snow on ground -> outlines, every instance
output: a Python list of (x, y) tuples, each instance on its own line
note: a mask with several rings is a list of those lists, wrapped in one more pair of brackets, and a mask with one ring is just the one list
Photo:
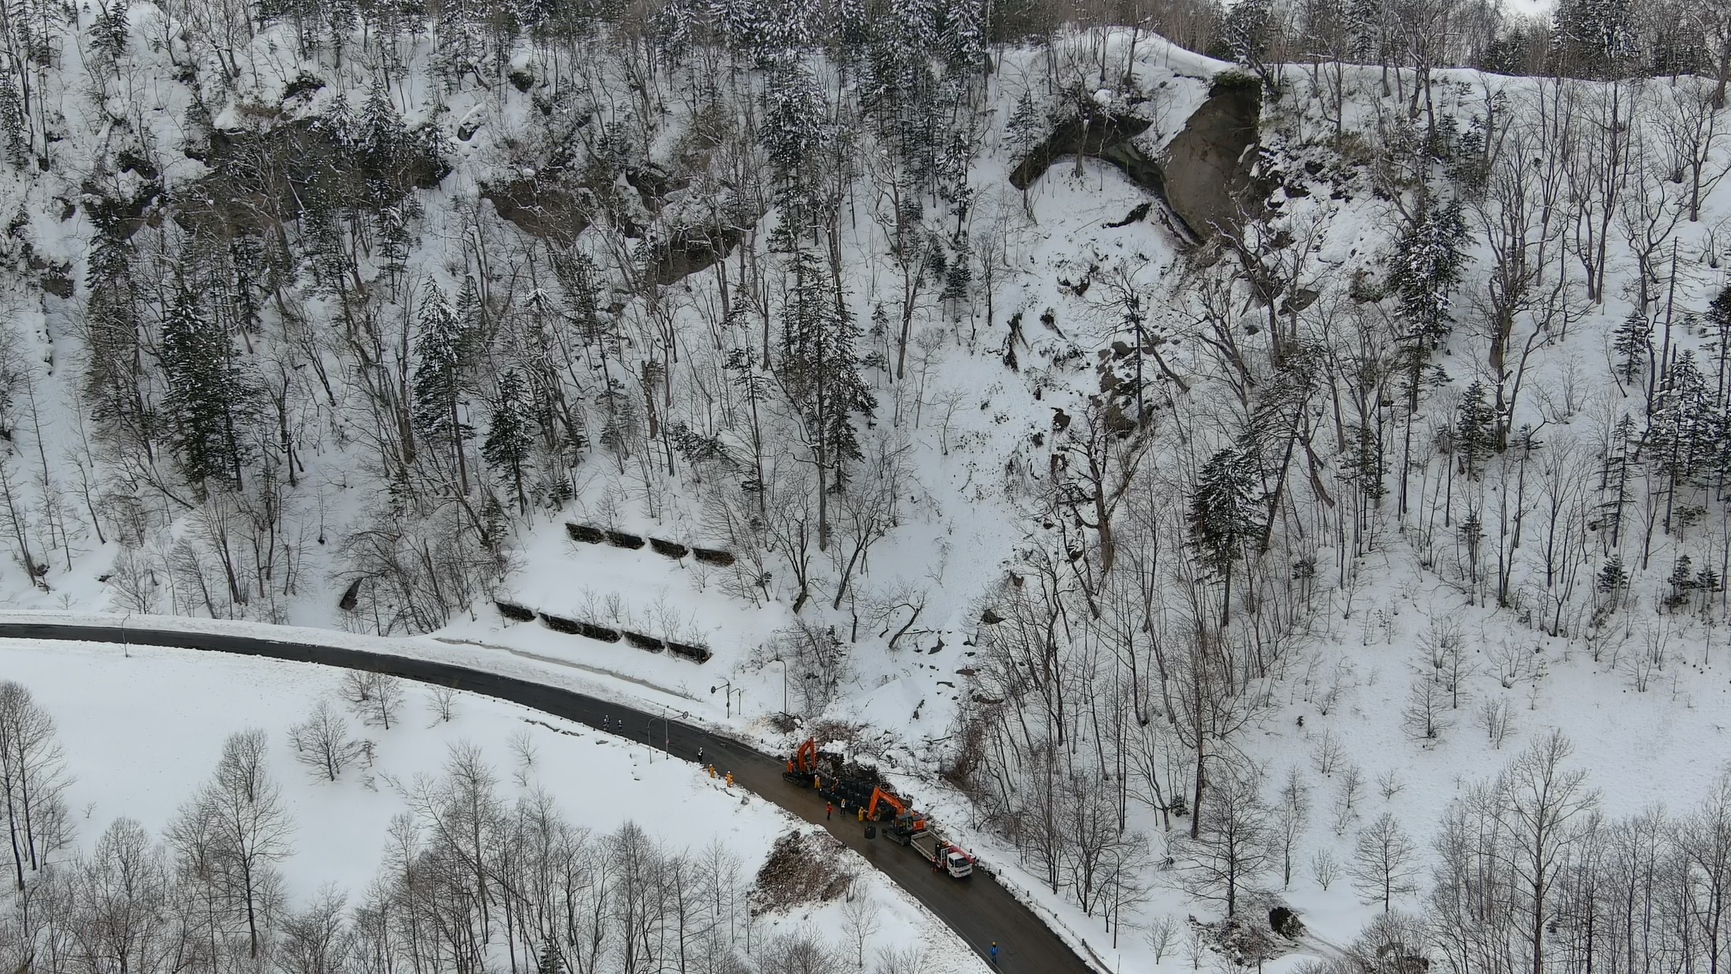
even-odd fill
[[(1173, 262), (1171, 243), (1149, 222), (1109, 229), (1147, 197), (1111, 167), (1060, 160), (1028, 192), (1029, 219), (1004, 181), (1010, 155), (1001, 142), (1011, 103), (1041, 76), (1037, 58), (1014, 50), (1005, 55), (990, 95), (1002, 106), (974, 176), (983, 193), (977, 212), (1012, 224), (994, 322), (922, 320), (935, 336), (924, 414), (908, 426), (919, 501), (872, 553), (861, 585), (877, 597), (903, 590), (927, 593), (927, 610), (893, 653), (886, 642), (906, 614), (862, 628), (835, 716), (883, 728), (894, 738), (885, 763), (908, 776), (906, 788), (1068, 929), (1083, 933), (1103, 958), (1115, 956), (1098, 917), (1087, 918), (1016, 865), (1017, 851), (975, 829), (966, 806), (933, 779), (932, 743), (952, 733), (981, 603), (995, 592), (1031, 525), (1002, 489), (1008, 466), (1042, 463), (1028, 439), (1086, 394), (1091, 363), (1053, 364), (1067, 344), (1097, 347), (1113, 327), (1057, 283), (1095, 264), (1133, 263), (1150, 289)], [(1585, 644), (1544, 638), (1502, 614), (1468, 606), (1460, 592), (1419, 566), (1405, 538), (1391, 538), (1361, 571), (1349, 619), (1332, 603), (1308, 641), (1318, 663), (1283, 687), (1287, 699), (1245, 746), (1278, 777), (1292, 763), (1308, 769), (1324, 733), (1338, 737), (1364, 772), (1363, 818), (1391, 807), (1423, 843), (1442, 805), (1465, 784), (1485, 777), (1546, 727), (1562, 727), (1616, 815), (1657, 800), (1688, 806), (1717, 771), (1731, 714), (1730, 685), (1708, 651), (1712, 632), (1679, 628), (1670, 637), (1691, 663), (1668, 670), (1638, 693), (1618, 665), (1649, 636), (1629, 630), (1595, 662)], [(301, 596), (285, 606), (283, 618), (320, 629), (282, 635), (443, 658), (624, 699), (671, 703), (777, 750), (793, 742), (771, 731), (765, 718), (782, 708), (786, 665), (759, 665), (753, 657), (790, 618), (785, 596), (760, 606), (722, 594), (717, 572), (643, 551), (571, 543), (561, 522), (585, 520), (703, 545), (700, 513), (676, 496), (653, 518), (597, 478), (569, 509), (521, 530), (517, 567), (499, 593), (534, 608), (706, 643), (717, 655), (705, 666), (503, 620), (484, 603), (430, 639), (377, 641), (335, 632), (339, 617), (328, 550), (310, 547)], [(230, 718), (267, 726), (276, 741), (321, 690), (303, 667), (149, 650), (114, 667), (111, 647), (17, 647), (0, 654), (0, 673), (28, 682), (60, 720), (78, 773), (97, 824), (121, 805), (154, 829), (209, 768)], [(763, 829), (757, 857), (780, 816), (756, 801), (740, 810), (682, 765), (665, 766), (591, 731), (570, 738), (534, 730), (585, 772), (550, 783), (573, 812), (603, 828), (628, 814), (659, 834), (682, 834), (696, 822), (741, 820), (730, 836)], [(1421, 751), (1403, 737), (1399, 715), (1420, 643), (1433, 618), (1455, 618), (1469, 634), (1481, 664), (1468, 702), (1437, 748)], [(297, 814), (307, 835), (362, 821), (353, 838), (303, 844), (304, 874), (361, 886), (375, 861), (388, 799), (347, 781), (331, 788), (296, 788)], [(504, 143), (536, 122), (525, 99), (508, 92), (472, 142), (458, 144), (456, 173), (423, 200), (430, 222), (417, 261), (432, 267), (449, 257), (463, 229), (448, 211), (508, 156)], [(1146, 144), (1155, 149), (1179, 131), (1221, 63), (1144, 36), (1136, 76), (1158, 95)], [(522, 722), (512, 706), (472, 699), (453, 728), (408, 726), (380, 758), (404, 778), (436, 767), (450, 734), (470, 736), (505, 763), (504, 738)], [(93, 543), (69, 566), (53, 555), (52, 593), (37, 592), (7, 563), (5, 606), (97, 610), (113, 605), (105, 579), (118, 547)], [(1533, 382), (1560, 386), (1562, 373), (1585, 362), (1601, 385), (1605, 332), (1628, 308), (1618, 296), (1632, 269), (1616, 266), (1611, 300), (1540, 357)], [(1387, 238), (1386, 215), (1368, 204), (1336, 205), (1320, 193), (1292, 207), (1329, 221), (1319, 264), (1377, 249)], [(1325, 939), (1347, 942), (1369, 916), (1344, 881), (1323, 892), (1301, 867), (1288, 897)], [(319, 458), (296, 514), (352, 520), (371, 495), (336, 452)], [(21, 207), (42, 256), (72, 261), (79, 278), (89, 226), (53, 218), (59, 211), (38, 184)], [(870, 219), (850, 225), (850, 292), (864, 321), (871, 296), (887, 287)], [(396, 94), (410, 122), (439, 117), (448, 128), (487, 110), (472, 92), (458, 94), (441, 117), (413, 71)], [(1334, 782), (1318, 781), (1312, 825), (1300, 861), (1315, 848), (1350, 849), (1351, 834), (1332, 830)], [(73, 392), (50, 371), (43, 386), (54, 436), (71, 439), (79, 416)], [(148, 120), (162, 145), (178, 144), (185, 90), (166, 83)], [(992, 327), (1019, 311), (1027, 341), (1020, 374), (1003, 368)], [(1474, 722), (1477, 705), (1505, 699), (1516, 727), (1499, 751)], [(645, 800), (601, 807), (585, 782), (631, 777)], [(1134, 919), (1207, 911), (1162, 887)], [(269, 105), (293, 75), (292, 67), (253, 72), (254, 98)], [(136, 76), (171, 75), (168, 56), (135, 44)], [(252, 60), (268, 64), (290, 47), (277, 28), (256, 38)], [(1493, 673), (1509, 645), (1532, 651), (1509, 687)], [(43, 328), (32, 356), (51, 361), (54, 331), (35, 308), (27, 319)], [(154, 730), (105, 745), (97, 720)], [(159, 31), (157, 8), (136, 4), (136, 34)], [(61, 149), (73, 169), (87, 168), (88, 145), (74, 138)], [(84, 132), (81, 98), (62, 98), (72, 131)], [(725, 681), (746, 692), (738, 712), (712, 689)], [(1144, 949), (1125, 955), (1123, 971), (1154, 971)], [(1439, 88), (1439, 96), (1465, 119), (1472, 98)], [(1316, 698), (1337, 680), (1344, 693), (1324, 717)], [(1404, 788), (1385, 800), (1375, 780), (1397, 770)], [(1686, 254), (1698, 249), (1705, 224), (1680, 230)], [(1143, 813), (1134, 823), (1160, 844), (1158, 823)], [(132, 667), (162, 692), (137, 694)], [(149, 618), (149, 625), (202, 627), (202, 622)], [(83, 74), (73, 45), (63, 75)], [(1548, 436), (1583, 430), (1563, 417)], [(1661, 541), (1653, 564), (1670, 565), (1669, 543)], [(182, 159), (170, 181), (197, 177)], [(1484, 81), (1473, 72), (1447, 72), (1454, 81)], [(278, 776), (299, 783), (303, 776), (290, 764)], [(1351, 107), (1362, 124), (1370, 98)], [(848, 606), (827, 617), (846, 626)], [(887, 397), (879, 419), (899, 411)], [(1723, 190), (1708, 209), (1724, 212)]]
[[(359, 896), (379, 868), (391, 819), (405, 808), (392, 782), (408, 788), (419, 775), (438, 776), (453, 743), (475, 744), (489, 760), (507, 797), (523, 787), (509, 739), (526, 730), (537, 753), (526, 780), (551, 794), (566, 817), (600, 835), (632, 820), (670, 848), (697, 851), (717, 840), (742, 860), (742, 876), (754, 875), (776, 837), (792, 829), (812, 829), (778, 808), (637, 743), (491, 698), (461, 693), (451, 722), (437, 722), (428, 688), (409, 682), (401, 722), (390, 730), (355, 727), (378, 745), (374, 766), (349, 769), (336, 783), (312, 779), (287, 745), (288, 729), (323, 699), (334, 700), (342, 671), (320, 666), (154, 647), (11, 640), (0, 643), (0, 677), (21, 682), (54, 718), (73, 780), (67, 793), (79, 841), (84, 848), (116, 817), (126, 815), (158, 835), (183, 803), (208, 779), (230, 732), (259, 727), (269, 734), (272, 776), (284, 787), (285, 806), (294, 825), (293, 856), (282, 866), (291, 903), (305, 902), (327, 883)], [(951, 931), (850, 851), (882, 921), (867, 957), (880, 946), (932, 943), (934, 971), (977, 971), (985, 966)], [(834, 903), (771, 919), (761, 933), (781, 928), (818, 930), (832, 943), (840, 942), (840, 905)]]

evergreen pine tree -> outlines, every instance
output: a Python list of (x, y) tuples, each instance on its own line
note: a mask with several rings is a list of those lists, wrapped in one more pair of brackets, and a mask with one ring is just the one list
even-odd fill
[(1274, 7), (1272, 0), (1239, 0), (1227, 12), (1221, 28), (1221, 35), (1234, 61), (1264, 77), (1269, 74), (1264, 59), (1270, 38)]
[(941, 55), (950, 71), (960, 75), (980, 72), (987, 60), (985, 43), (986, 9), (981, 0), (952, 0), (942, 6), (938, 30)]
[(792, 256), (793, 287), (782, 313), (782, 332), (775, 374), (784, 394), (800, 420), (806, 442), (819, 475), (819, 549), (827, 547), (827, 498), (821, 495), (845, 482), (847, 464), (861, 457), (853, 416), (870, 416), (876, 402), (860, 375), (860, 363), (855, 347), (858, 330), (826, 283), (827, 277), (816, 255), (802, 249)]
[(1705, 565), (1697, 571), (1692, 584), (1693, 589), (1701, 594), (1701, 601), (1700, 608), (1704, 610), (1710, 606), (1713, 596), (1721, 590), (1722, 582), (1718, 572), (1709, 565)]
[(458, 292), (455, 309), (462, 338), (462, 346), (459, 351), (459, 359), (464, 362), (474, 361), (487, 343), (489, 331), (485, 306), (480, 296), (477, 284), (472, 275), (465, 275)]
[(1667, 608), (1676, 609), (1685, 604), (1694, 588), (1696, 580), (1690, 556), (1682, 553), (1677, 559), (1672, 572), (1667, 579), (1670, 589), (1665, 602)]
[(26, 165), (30, 149), (25, 117), (20, 91), (8, 72), (0, 71), (0, 148), (15, 168), (22, 169)]
[(1355, 484), (1363, 497), (1374, 504), (1387, 494), (1384, 482), (1384, 452), (1376, 431), (1370, 426), (1356, 423), (1350, 430), (1351, 443), (1342, 461), (1344, 476)]
[(773, 236), (775, 245), (782, 249), (792, 249), (803, 235), (814, 233), (820, 205), (818, 170), (831, 134), (823, 94), (808, 69), (796, 58), (783, 58), (768, 73), (765, 84), (766, 108), (759, 136), (767, 157), (778, 219)]
[(1260, 532), (1263, 512), (1257, 484), (1252, 473), (1254, 466), (1244, 454), (1235, 449), (1222, 449), (1209, 458), (1198, 475), (1196, 490), (1191, 499), (1187, 518), (1191, 544), (1199, 553), (1201, 561), (1223, 580), (1222, 626), (1230, 619), (1232, 566), (1245, 555), (1245, 549)]
[(527, 499), (524, 487), (524, 467), (529, 459), (535, 433), (534, 422), (527, 405), (524, 384), (519, 374), (513, 369), (501, 375), (497, 399), (494, 404), (492, 420), (482, 448), (483, 457), (502, 475), (508, 478), (513, 487), (520, 514), (527, 513)]
[(203, 315), (193, 294), (183, 286), (177, 290), (162, 324), (160, 357), (167, 385), (164, 404), (178, 465), (187, 482), (202, 495), (207, 484), (216, 482), (238, 487), (246, 454), (244, 434), (246, 420), (255, 401), (256, 390), (237, 363), (231, 340), (220, 325)]
[(103, 59), (111, 63), (119, 58), (125, 53), (129, 31), (128, 8), (127, 0), (106, 0), (99, 4), (95, 20), (91, 27), (91, 47)]
[(414, 350), (417, 362), (412, 381), (413, 418), (420, 435), (428, 442), (448, 449), (454, 454), (460, 487), (467, 491), (467, 474), (462, 441), (469, 431), (460, 416), (467, 362), (464, 357), (469, 341), (459, 317), (442, 290), (429, 282), (422, 298)]
[(1041, 139), (1045, 123), (1035, 106), (1029, 90), (1024, 89), (1007, 124), (1007, 134), (1011, 145), (1016, 155), (1023, 155), (1033, 148)]
[(1626, 588), (1629, 582), (1628, 574), (1620, 555), (1613, 553), (1605, 562), (1595, 579), (1596, 588), (1601, 594), (1616, 597)]
[(536, 974), (565, 974), (566, 969), (562, 955), (556, 943), (551, 937), (544, 941), (543, 946), (537, 959)]
[(1464, 268), (1468, 232), (1460, 202), (1429, 202), (1422, 209), (1421, 215), (1409, 225), (1398, 240), (1390, 265), (1389, 284), (1398, 299), (1400, 313), (1421, 348), (1428, 351), (1438, 348), (1452, 328), (1452, 292), (1459, 284)]
[(1559, 71), (1570, 76), (1608, 78), (1625, 76), (1639, 56), (1639, 33), (1634, 14), (1634, 0), (1559, 0), (1553, 12), (1553, 56), (1560, 59)]
[(366, 204), (372, 209), (379, 209), (400, 199), (397, 176), (404, 163), (403, 156), (410, 148), (411, 139), (394, 103), (381, 83), (375, 82), (356, 122), (355, 149), (367, 189)]
[(1464, 393), (1457, 410), (1455, 426), (1455, 446), (1460, 455), (1462, 467), (1468, 477), (1475, 476), (1481, 463), (1491, 454), (1495, 442), (1494, 427), (1494, 410), (1487, 400), (1486, 390), (1480, 381), (1475, 380)]
[(1655, 398), (1654, 408), (1649, 417), (1645, 449), (1662, 470), (1668, 474), (1672, 485), (1694, 482), (1717, 457), (1724, 431), (1724, 420), (1696, 364), (1693, 350), (1684, 350), (1673, 363)]
[(1624, 512), (1629, 500), (1630, 467), (1632, 463), (1631, 444), (1636, 440), (1636, 428), (1633, 419), (1626, 414), (1619, 418), (1610, 441), (1610, 448), (1603, 460), (1598, 487), (1603, 498), (1601, 505), (1609, 530), (1609, 544), (1614, 548), (1620, 543)]
[(1639, 307), (1633, 307), (1615, 332), (1613, 340), (1613, 350), (1616, 376), (1625, 384), (1631, 383), (1646, 370), (1652, 355), (1652, 330), (1651, 325)]

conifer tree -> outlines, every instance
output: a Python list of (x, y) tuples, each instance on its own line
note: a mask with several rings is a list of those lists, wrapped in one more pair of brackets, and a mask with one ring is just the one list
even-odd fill
[(775, 369), (780, 388), (799, 419), (804, 441), (818, 475), (819, 549), (828, 549), (828, 493), (845, 482), (847, 464), (860, 458), (861, 451), (852, 422), (854, 415), (870, 416), (876, 402), (862, 379), (855, 344), (858, 330), (826, 283), (826, 276), (816, 255), (801, 249), (791, 259), (792, 288), (782, 314), (782, 334)]
[(1402, 233), (1390, 262), (1389, 283), (1398, 300), (1399, 309), (1413, 336), (1424, 350), (1436, 350), (1452, 329), (1452, 292), (1459, 284), (1464, 268), (1468, 232), (1460, 201), (1440, 202), (1426, 199), (1418, 216)]
[(1482, 461), (1488, 457), (1494, 446), (1494, 411), (1488, 402), (1483, 384), (1476, 380), (1466, 390), (1458, 407), (1455, 426), (1455, 447), (1460, 452), (1462, 467), (1468, 477), (1475, 476)]
[(24, 169), (29, 154), (30, 142), (20, 91), (8, 72), (0, 71), (0, 149), (15, 168)]
[(1639, 307), (1633, 307), (1615, 332), (1613, 339), (1613, 349), (1616, 376), (1626, 385), (1631, 383), (1647, 369), (1653, 353), (1651, 325)]
[(520, 514), (527, 514), (527, 498), (524, 486), (524, 466), (528, 462), (535, 434), (534, 422), (527, 405), (523, 380), (514, 369), (501, 375), (491, 423), (481, 451), (484, 457), (501, 475), (508, 477), (513, 487)]
[(1036, 108), (1029, 91), (1024, 89), (1007, 123), (1007, 133), (1010, 144), (1017, 154), (1024, 154), (1039, 142), (1044, 125), (1044, 120)]
[(232, 342), (221, 326), (202, 313), (195, 296), (186, 287), (179, 287), (163, 321), (160, 355), (167, 386), (164, 405), (179, 468), (190, 485), (201, 495), (212, 481), (238, 488), (247, 452), (244, 427), (256, 401), (257, 389), (237, 362)]
[(1628, 574), (1621, 556), (1613, 553), (1605, 562), (1594, 580), (1599, 593), (1615, 598), (1626, 588), (1629, 582)]
[(1638, 56), (1640, 48), (1632, 0), (1560, 0), (1553, 13), (1553, 57), (1560, 59), (1560, 71), (1576, 77), (1615, 78), (1624, 76)]
[(759, 136), (767, 156), (773, 187), (773, 201), (779, 213), (773, 239), (779, 248), (792, 249), (803, 236), (814, 233), (821, 206), (819, 183), (820, 166), (833, 133), (827, 119), (824, 94), (804, 64), (794, 57), (783, 57), (769, 70), (765, 85), (766, 110)]
[(463, 325), (445, 293), (436, 284), (428, 283), (422, 297), (414, 352), (418, 362), (413, 377), (413, 416), (417, 429), (424, 440), (454, 452), (461, 490), (467, 492), (467, 475), (462, 441), (469, 431), (460, 417), (466, 368), (465, 353), (469, 343)]
[(1649, 421), (1645, 447), (1654, 461), (1668, 474), (1671, 486), (1694, 481), (1716, 454), (1723, 427), (1723, 420), (1695, 360), (1693, 350), (1684, 350), (1673, 363), (1657, 395)]
[(536, 974), (565, 974), (565, 967), (563, 957), (554, 939), (547, 938), (537, 959)]
[(1223, 585), (1222, 626), (1230, 620), (1232, 565), (1245, 556), (1247, 546), (1260, 535), (1260, 518), (1263, 512), (1258, 486), (1252, 473), (1254, 465), (1241, 451), (1223, 448), (1210, 457), (1199, 473), (1195, 492), (1192, 496), (1187, 519), (1191, 543), (1208, 569), (1220, 577)]

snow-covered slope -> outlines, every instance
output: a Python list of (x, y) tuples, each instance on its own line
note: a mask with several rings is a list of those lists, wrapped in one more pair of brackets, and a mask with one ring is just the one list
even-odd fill
[[(1258, 150), (1221, 162), (1243, 208), (1219, 231), (1179, 225), (1205, 208), (1129, 174), (1201, 159), (1205, 116), (1255, 80), (1137, 30), (1066, 31), (1042, 47), (1007, 47), (967, 72), (925, 58), (921, 84), (889, 85), (887, 34), (860, 60), (816, 49), (767, 54), (719, 23), (658, 52), (603, 31), (488, 34), (472, 23), (393, 32), (367, 21), (338, 50), (325, 29), (284, 20), (206, 30), (177, 6), (131, 6), (123, 43), (99, 50), (94, 12), (57, 28), (56, 58), (40, 70), (26, 166), (3, 166), (9, 331), (4, 591), (13, 608), (223, 617), (391, 635), (430, 630), (471, 652), (632, 693), (670, 694), (777, 747), (817, 732), (876, 760), (1105, 959), (1118, 943), (1125, 971), (1191, 963), (1175, 945), (1158, 965), (1132, 928), (1221, 911), (1195, 876), (1195, 774), (1247, 776), (1274, 806), (1292, 767), (1311, 801), (1283, 898), (1323, 937), (1282, 951), (1349, 943), (1371, 915), (1346, 878), (1323, 888), (1308, 865), (1319, 852), (1343, 861), (1385, 809), (1406, 825), (1426, 866), (1443, 806), (1559, 727), (1619, 816), (1657, 796), (1685, 808), (1708, 794), (1728, 713), (1716, 642), (1726, 617), (1725, 401), (1723, 275), (1731, 150), (1702, 78), (1608, 84), (1333, 64), (1285, 66), (1258, 101)], [(836, 330), (831, 306), (847, 311), (859, 382), (813, 393)], [(239, 480), (188, 453), (227, 455), (223, 421), (189, 430), (185, 416), (241, 420)], [(707, 660), (557, 631), (577, 624), (697, 649)], [(1011, 173), (1053, 144), (1051, 166), (1018, 191)], [(813, 418), (835, 388), (873, 404)], [(248, 393), (232, 413), (205, 386)]]

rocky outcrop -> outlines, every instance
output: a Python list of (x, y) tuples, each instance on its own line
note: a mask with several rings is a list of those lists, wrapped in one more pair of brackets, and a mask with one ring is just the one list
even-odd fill
[(588, 225), (581, 195), (586, 191), (576, 180), (559, 171), (522, 176), (512, 181), (482, 186), (480, 196), (492, 202), (498, 215), (529, 235), (569, 246)]
[(1260, 212), (1262, 195), (1257, 189), (1253, 175), (1261, 101), (1261, 84), (1247, 76), (1231, 73), (1217, 79), (1208, 98), (1190, 117), (1184, 129), (1169, 144), (1162, 159), (1167, 203), (1199, 237), (1207, 238), (1222, 230), (1232, 233)]
[(1061, 124), (1011, 171), (1010, 183), (1024, 191), (1060, 158), (1081, 154), (1113, 165), (1164, 204), (1169, 225), (1178, 236), (1190, 243), (1200, 242), (1220, 230), (1236, 231), (1247, 214), (1254, 215), (1261, 206), (1252, 171), (1258, 137), (1261, 91), (1256, 79), (1230, 72), (1217, 80), (1210, 94), (1159, 160), (1151, 156), (1134, 140), (1150, 127), (1149, 121), (1127, 114), (1115, 114), (1102, 107), (1085, 107), (1078, 116)]
[(1047, 171), (1058, 158), (1080, 154), (1111, 162), (1140, 184), (1146, 179), (1151, 181), (1145, 186), (1158, 194), (1163, 190), (1158, 166), (1133, 173), (1122, 160), (1132, 160), (1141, 154), (1125, 150), (1134, 150), (1129, 141), (1150, 128), (1150, 122), (1130, 115), (1117, 115), (1102, 108), (1086, 111), (1056, 127), (1051, 136), (1032, 149), (1010, 174), (1010, 183), (1019, 190), (1024, 190)]

